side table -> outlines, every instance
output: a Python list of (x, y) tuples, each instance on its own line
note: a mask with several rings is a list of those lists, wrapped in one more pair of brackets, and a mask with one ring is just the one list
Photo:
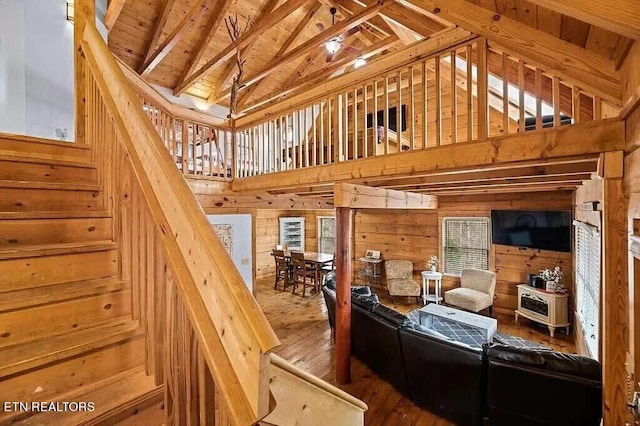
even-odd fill
[[(440, 296), (441, 292), (441, 283), (443, 274), (439, 272), (425, 271), (421, 272), (423, 283), (423, 302), (426, 306), (427, 301), (432, 302), (439, 304), (444, 298)], [(434, 281), (434, 293), (432, 296), (429, 291), (429, 283), (430, 279)]]
[(375, 259), (364, 257), (362, 257), (357, 260), (363, 264), (363, 265), (357, 272), (358, 277), (362, 285), (373, 286), (380, 288), (382, 284), (382, 271), (384, 260), (382, 259)]

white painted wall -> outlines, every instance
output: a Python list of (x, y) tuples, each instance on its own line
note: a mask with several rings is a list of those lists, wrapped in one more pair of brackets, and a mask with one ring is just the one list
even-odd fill
[(24, 36), (24, 6), (20, 0), (0, 0), (0, 131), (21, 134), (25, 132), (25, 73)]
[(67, 129), (67, 140), (72, 140), (74, 134), (73, 25), (66, 20), (66, 0), (0, 0), (0, 131), (5, 132), (19, 133), (56, 139), (56, 128)]
[(232, 259), (249, 290), (253, 291), (253, 269), (252, 232), (252, 216), (249, 214), (228, 214), (224, 215), (207, 215), (208, 219), (211, 224), (232, 224), (233, 236)]

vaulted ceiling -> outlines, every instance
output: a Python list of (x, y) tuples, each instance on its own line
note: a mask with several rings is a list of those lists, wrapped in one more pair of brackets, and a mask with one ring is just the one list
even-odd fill
[[(465, 23), (480, 13), (491, 12), (494, 20), (512, 20), (523, 28), (532, 28), (562, 41), (579, 47), (588, 58), (599, 58), (611, 63), (611, 71), (619, 68), (634, 40), (640, 37), (633, 17), (636, 0), (619, 0), (615, 2), (594, 2), (629, 4), (631, 21), (624, 16), (607, 17), (607, 6), (576, 5), (570, 0), (444, 0), (439, 2), (419, 0), (110, 0), (106, 21), (109, 31), (109, 45), (114, 54), (139, 73), (149, 82), (172, 89), (176, 94), (187, 93), (214, 103), (227, 104), (233, 77), (236, 73), (235, 51), (240, 51), (246, 62), (243, 69), (243, 87), (237, 100), (241, 111), (274, 95), (294, 92), (302, 84), (319, 83), (336, 74), (351, 71), (356, 57), (363, 56), (371, 58), (402, 47), (456, 24), (474, 32), (483, 28), (466, 28)], [(324, 42), (348, 31), (342, 45), (356, 48), (342, 49), (328, 62)], [(224, 18), (235, 17), (247, 32), (235, 43), (231, 43)], [(337, 7), (336, 22), (332, 25), (331, 6)], [(540, 49), (539, 45), (532, 43), (530, 49)]]

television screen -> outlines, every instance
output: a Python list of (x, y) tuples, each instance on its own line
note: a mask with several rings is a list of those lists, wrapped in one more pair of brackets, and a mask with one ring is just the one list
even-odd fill
[(533, 211), (511, 210), (491, 210), (492, 232), (492, 243), (497, 244), (565, 252), (571, 252), (571, 226), (572, 220), (570, 211)]

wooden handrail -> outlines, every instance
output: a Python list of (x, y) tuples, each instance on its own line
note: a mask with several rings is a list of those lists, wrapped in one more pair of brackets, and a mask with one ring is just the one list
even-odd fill
[[(269, 412), (268, 376), (263, 372), (270, 362), (269, 351), (280, 344), (276, 336), (209, 223), (186, 182), (176, 167), (154, 127), (145, 116), (135, 95), (118, 65), (93, 24), (87, 23), (82, 31), (81, 48), (91, 74), (109, 113), (154, 225), (160, 231), (157, 237), (164, 250), (171, 274), (183, 302), (206, 362), (215, 380), (216, 389), (223, 395), (225, 404), (235, 424), (253, 424)], [(82, 1), (76, 4), (76, 13), (82, 13)]]
[(273, 410), (261, 423), (266, 424), (280, 425), (291, 424), (314, 426), (330, 425), (335, 426), (362, 426), (364, 422), (364, 413), (368, 408), (365, 403), (345, 392), (310, 374), (303, 371), (274, 354), (271, 354), (270, 376), (271, 388), (275, 406)]

